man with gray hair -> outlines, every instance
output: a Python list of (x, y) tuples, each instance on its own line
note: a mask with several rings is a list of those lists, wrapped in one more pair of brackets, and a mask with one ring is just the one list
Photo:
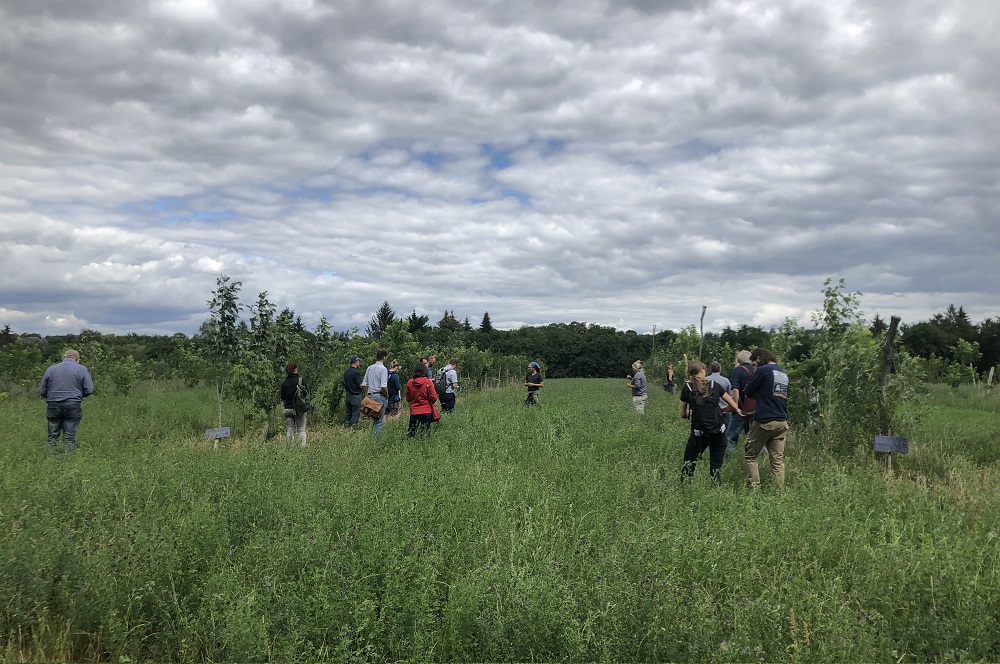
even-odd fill
[[(710, 362), (710, 368), (711, 374), (707, 376), (707, 381), (720, 385), (731, 396), (733, 397), (731, 381), (727, 378), (721, 375), (721, 363), (717, 360)], [(722, 420), (727, 432), (733, 413), (724, 400), (720, 399), (719, 406), (722, 413)]]
[(47, 421), (47, 450), (51, 452), (57, 451), (57, 444), (62, 433), (62, 451), (73, 451), (75, 447), (75, 439), (79, 424), (82, 419), (82, 399), (92, 394), (94, 390), (94, 385), (89, 371), (79, 363), (80, 355), (76, 350), (70, 349), (64, 352), (62, 361), (49, 367), (45, 372), (38, 390), (39, 395), (47, 401), (46, 417)]
[(736, 364), (732, 371), (729, 379), (733, 397), (744, 414), (733, 413), (726, 432), (727, 444), (726, 455), (730, 454), (737, 448), (740, 432), (747, 432), (753, 415), (753, 408), (748, 413), (745, 401), (745, 388), (754, 374), (754, 367), (750, 362), (751, 353), (747, 350), (742, 350), (737, 353)]

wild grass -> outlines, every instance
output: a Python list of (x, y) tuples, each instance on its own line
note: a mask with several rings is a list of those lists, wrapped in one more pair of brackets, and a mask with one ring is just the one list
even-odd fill
[(745, 490), (741, 460), (727, 458), (721, 490), (709, 485), (706, 458), (689, 486), (678, 482), (687, 425), (678, 419), (676, 397), (654, 390), (643, 417), (634, 412), (624, 380), (546, 380), (541, 407), (525, 409), (519, 388), (460, 395), (457, 408), (424, 440), (405, 437), (406, 417), (386, 425), (381, 436), (332, 428), (311, 429), (307, 449), (247, 432), (215, 449), (201, 437), (216, 417), (211, 393), (150, 385), (126, 397), (88, 399), (75, 454), (44, 455), (44, 403), (20, 398), (0, 403), (0, 645), (4, 661), (55, 660), (483, 661), (628, 660), (657, 661), (920, 661), (1000, 659), (1000, 593), (997, 395), (933, 390), (917, 405), (927, 413), (910, 437), (912, 454), (894, 459), (894, 477), (867, 454), (838, 459), (791, 435), (786, 489), (754, 491)]

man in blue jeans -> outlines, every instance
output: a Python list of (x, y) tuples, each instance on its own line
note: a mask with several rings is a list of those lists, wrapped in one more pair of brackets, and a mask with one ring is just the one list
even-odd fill
[(744, 416), (733, 413), (727, 428), (726, 435), (728, 442), (726, 455), (732, 453), (737, 447), (740, 434), (748, 431), (750, 422), (754, 411), (747, 412), (745, 406), (745, 389), (754, 374), (755, 368), (750, 361), (751, 352), (747, 350), (741, 350), (737, 355), (737, 364), (731, 372), (730, 381), (733, 397), (737, 402), (740, 409), (744, 411)]
[(70, 349), (64, 352), (62, 361), (49, 367), (45, 373), (38, 390), (40, 396), (47, 400), (47, 451), (56, 452), (61, 433), (63, 437), (63, 451), (73, 451), (75, 447), (75, 439), (79, 424), (82, 418), (82, 398), (93, 394), (94, 384), (88, 370), (79, 364), (80, 356), (76, 350)]
[(379, 436), (386, 413), (386, 404), (388, 400), (388, 369), (383, 365), (388, 353), (386, 349), (378, 349), (376, 363), (369, 366), (366, 370), (362, 386), (367, 396), (380, 402), (382, 406), (379, 417), (375, 420), (374, 429), (375, 436)]

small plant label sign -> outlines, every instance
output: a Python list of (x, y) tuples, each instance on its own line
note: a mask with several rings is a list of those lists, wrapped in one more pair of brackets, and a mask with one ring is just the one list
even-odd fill
[(874, 452), (908, 454), (908, 438), (877, 435), (875, 437), (874, 448)]
[(206, 430), (204, 435), (205, 439), (213, 439), (228, 438), (230, 435), (230, 427), (221, 427), (219, 428), (214, 428)]

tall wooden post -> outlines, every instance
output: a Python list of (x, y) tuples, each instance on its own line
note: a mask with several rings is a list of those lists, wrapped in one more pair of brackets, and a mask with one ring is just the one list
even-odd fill
[(703, 353), (704, 337), (703, 325), (704, 317), (708, 306), (703, 305), (701, 314), (700, 323), (700, 341), (698, 359), (703, 362), (705, 361), (702, 358)]
[[(882, 353), (882, 369), (880, 381), (879, 406), (880, 428), (881, 434), (885, 436), (891, 436), (891, 405), (888, 398), (888, 385), (891, 372), (894, 342), (901, 319), (899, 316), (893, 315), (883, 340)], [(887, 455), (888, 472), (892, 473), (892, 455), (890, 451)]]
[(893, 346), (899, 324), (901, 320), (899, 316), (893, 315), (883, 340), (882, 351), (882, 369), (880, 383), (879, 411), (880, 415), (880, 430), (882, 435), (891, 435), (890, 429), (891, 415), (888, 397), (888, 384), (891, 371), (893, 352)]

